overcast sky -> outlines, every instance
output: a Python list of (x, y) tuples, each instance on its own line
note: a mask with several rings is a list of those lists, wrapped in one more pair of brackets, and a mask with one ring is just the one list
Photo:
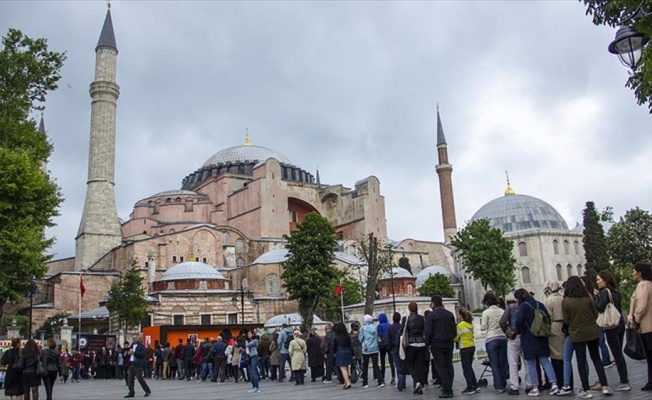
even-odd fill
[[(482, 205), (504, 194), (506, 169), (517, 193), (538, 197), (553, 205), (573, 228), (587, 200), (593, 200), (599, 209), (612, 205), (617, 216), (636, 206), (652, 210), (652, 118), (645, 107), (638, 106), (631, 91), (624, 86), (629, 72), (606, 50), (616, 31), (593, 25), (579, 1), (339, 2), (307, 2), (113, 1), (111, 9), (119, 54), (117, 80), (121, 90), (117, 111), (116, 194), (119, 216), (127, 220), (135, 202), (160, 191), (180, 188), (181, 180), (221, 149), (243, 144), (245, 127), (250, 129), (252, 143), (277, 150), (314, 175), (318, 163), (322, 183), (352, 186), (358, 180), (374, 174), (380, 181), (386, 205), (389, 238), (442, 241), (443, 233), (436, 167), (436, 106), (438, 102), (449, 147), (458, 227), (462, 227)], [(46, 127), (55, 149), (49, 167), (66, 197), (55, 227), (48, 232), (58, 240), (52, 250), (58, 258), (72, 256), (86, 189), (90, 112), (89, 86), (94, 74), (94, 51), (106, 13), (106, 2), (0, 1), (0, 31), (4, 37), (8, 28), (18, 28), (31, 37), (47, 37), (50, 49), (68, 52), (59, 89), (48, 96), (45, 114)]]

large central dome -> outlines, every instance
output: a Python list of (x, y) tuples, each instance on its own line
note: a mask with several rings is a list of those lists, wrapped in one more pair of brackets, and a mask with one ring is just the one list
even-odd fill
[(218, 165), (227, 163), (254, 162), (256, 163), (263, 162), (269, 158), (273, 158), (284, 164), (293, 165), (292, 161), (284, 155), (274, 150), (259, 146), (245, 144), (245, 145), (236, 146), (221, 150), (209, 158), (203, 165), (204, 168), (213, 165)]
[(498, 228), (507, 233), (511, 232), (540, 229), (545, 229), (568, 230), (568, 226), (562, 216), (551, 205), (540, 199), (530, 196), (513, 194), (509, 193), (502, 197), (493, 200), (486, 204), (477, 211), (471, 220), (488, 219), (492, 227)]

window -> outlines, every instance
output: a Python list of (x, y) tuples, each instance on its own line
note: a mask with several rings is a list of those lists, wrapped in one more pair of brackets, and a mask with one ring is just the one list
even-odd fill
[(211, 315), (209, 314), (204, 314), (200, 316), (200, 324), (203, 325), (211, 325)]
[(530, 284), (531, 282), (530, 271), (528, 267), (522, 267), (521, 270), (521, 279), (523, 284)]
[(527, 247), (525, 242), (520, 242), (519, 244), (518, 242), (519, 256), (523, 257), (528, 255), (527, 252)]
[(184, 325), (184, 315), (176, 314), (174, 315), (173, 316), (173, 325), (179, 326)]
[(235, 243), (235, 252), (238, 254), (240, 254), (244, 252), (244, 241), (241, 239), (237, 239)]
[(278, 275), (274, 273), (272, 273), (267, 275), (265, 282), (266, 286), (266, 293), (269, 295), (279, 295), (280, 293), (280, 279)]
[(413, 295), (413, 285), (409, 284), (407, 286), (407, 294), (409, 295)]
[(199, 257), (195, 257), (195, 261), (198, 262), (199, 262)]
[(567, 278), (573, 275), (572, 265), (571, 267), (570, 263), (568, 266), (567, 264)]
[(559, 244), (557, 240), (554, 240), (553, 243), (553, 247), (554, 253), (555, 255), (559, 255)]
[(177, 263), (177, 256), (172, 256), (172, 263)]
[(562, 273), (562, 269), (561, 265), (557, 264), (556, 269), (557, 275), (557, 279), (558, 281), (562, 281), (563, 279)]
[(387, 297), (387, 291), (386, 286), (383, 286), (381, 290), (381, 297)]
[(245, 264), (245, 262), (243, 258), (242, 257), (238, 257), (236, 261), (236, 267), (243, 267)]
[(182, 264), (184, 261), (184, 256), (180, 256), (179, 259)]
[(227, 246), (230, 245), (230, 233), (228, 232), (224, 232), (223, 239), (223, 246)]
[(141, 324), (142, 327), (147, 327), (152, 326), (152, 321), (151, 323), (152, 318), (151, 314), (146, 314)]
[(250, 287), (248, 285), (248, 279), (246, 278), (242, 278), (241, 282), (241, 286), (242, 288), (246, 288)]
[(205, 257), (203, 257), (202, 260), (203, 263), (207, 263), (207, 258)]
[(192, 212), (193, 210), (193, 200), (189, 198), (185, 200), (185, 212)]
[(578, 241), (574, 241), (574, 246), (575, 254), (578, 255), (580, 254), (579, 243)]
[(230, 313), (232, 314), (227, 314), (227, 324), (232, 325), (234, 325), (238, 323), (238, 317), (237, 319), (238, 314), (236, 313)]
[(298, 221), (298, 215), (297, 211), (290, 211), (290, 221), (293, 223), (297, 223)]
[(577, 265), (577, 274), (578, 276), (582, 276), (582, 273), (583, 269), (581, 265)]
[(564, 254), (569, 255), (570, 253), (569, 242), (566, 240), (564, 240)]

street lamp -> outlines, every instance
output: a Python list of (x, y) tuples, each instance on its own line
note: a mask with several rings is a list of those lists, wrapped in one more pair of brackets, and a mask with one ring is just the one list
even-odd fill
[(32, 318), (33, 304), (33, 300), (34, 294), (36, 290), (35, 283), (35, 276), (32, 276), (32, 278), (30, 284), (29, 296), (30, 298), (29, 314), (28, 335), (28, 339), (32, 339)]
[(233, 305), (237, 304), (238, 299), (237, 296), (238, 291), (240, 293), (241, 313), (242, 319), (241, 324), (244, 324), (245, 318), (244, 307), (244, 303), (245, 295), (251, 301), (254, 297), (252, 290), (251, 292), (248, 288), (244, 288), (241, 284), (240, 289), (236, 289), (236, 293), (231, 300)]
[(610, 43), (608, 48), (609, 52), (618, 56), (622, 64), (634, 70), (635, 70), (642, 56), (643, 49), (650, 39), (645, 33), (639, 32), (632, 27), (625, 25), (626, 23), (637, 19), (641, 17), (645, 17), (652, 16), (652, 10), (647, 11), (643, 9), (644, 0), (642, 0), (632, 14), (621, 20), (622, 27), (617, 31), (615, 39)]

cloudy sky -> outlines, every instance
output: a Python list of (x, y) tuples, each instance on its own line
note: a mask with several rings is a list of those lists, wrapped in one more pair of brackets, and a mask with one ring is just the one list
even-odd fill
[[(392, 240), (411, 238), (440, 241), (443, 237), (436, 165), (436, 103), (440, 106), (453, 172), (457, 220), (460, 227), (485, 203), (504, 194), (506, 169), (517, 193), (535, 196), (553, 205), (573, 228), (587, 199), (595, 201), (599, 209), (611, 205), (618, 216), (634, 206), (652, 209), (652, 146), (652, 118), (645, 108), (637, 105), (631, 91), (624, 87), (629, 72), (606, 50), (616, 31), (593, 25), (579, 1), (516, 2), (512, 1), (402, 2), (232, 1), (114, 1), (111, 8), (119, 52), (117, 81), (121, 88), (117, 118), (116, 197), (120, 218), (127, 219), (135, 202), (159, 191), (180, 188), (182, 179), (219, 150), (244, 143), (244, 129), (249, 128), (253, 144), (276, 149), (313, 174), (318, 164), (322, 183), (352, 185), (370, 174), (379, 178), (386, 201), (388, 232)], [(48, 96), (44, 120), (55, 149), (49, 167), (66, 196), (56, 226), (48, 232), (58, 238), (53, 250), (57, 258), (72, 256), (86, 189), (90, 108), (89, 86), (94, 74), (94, 50), (106, 12), (105, 1), (0, 1), (0, 33), (16, 27), (31, 37), (47, 37), (50, 49), (68, 52), (59, 90)]]

